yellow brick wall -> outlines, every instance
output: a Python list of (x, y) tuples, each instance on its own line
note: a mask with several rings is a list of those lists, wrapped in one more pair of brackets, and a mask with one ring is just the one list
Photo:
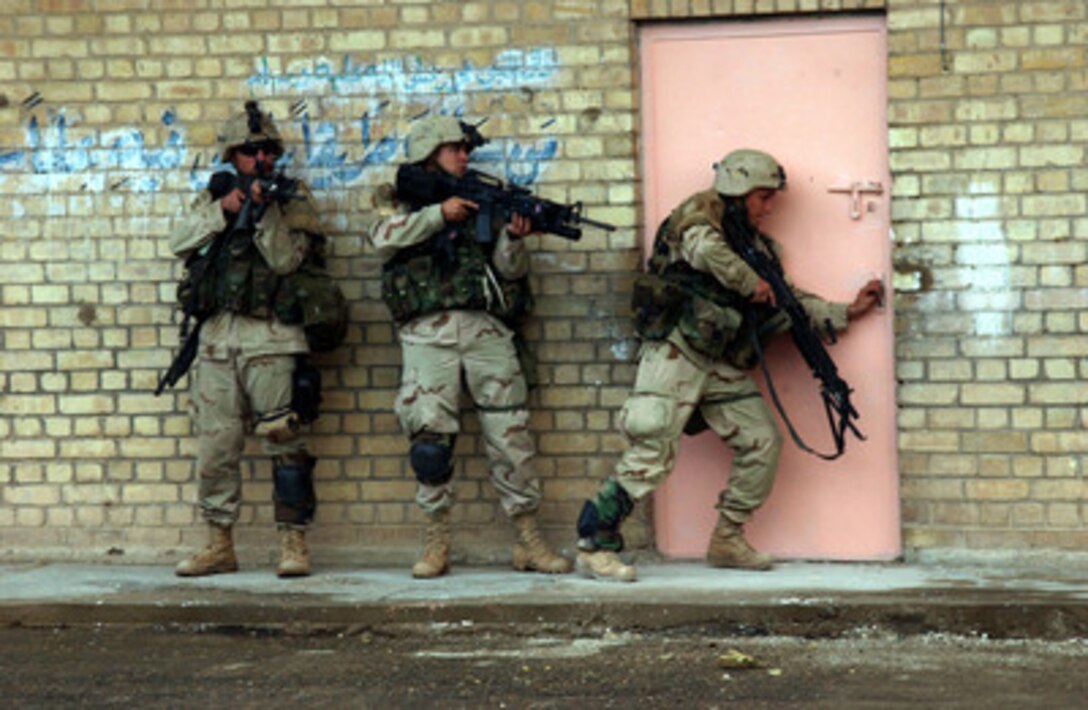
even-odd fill
[[(1088, 547), (1088, 484), (1085, 477), (1086, 338), (1083, 311), (1088, 299), (1084, 267), (1088, 221), (1088, 4), (1074, 0), (1011, 2), (889, 2), (889, 109), (898, 318), (896, 325), (900, 395), (900, 446), (906, 545), (916, 548), (1059, 548), (1082, 551)], [(940, 7), (945, 9), (942, 44)]]
[[(1083, 2), (949, 2), (942, 42), (940, 1), (873, 0), (562, 0), (454, 2), (381, 1), (5, 0), (0, 15), (0, 555), (166, 559), (200, 542), (185, 392), (157, 398), (150, 393), (177, 340), (174, 285), (180, 270), (165, 244), (174, 219), (211, 171), (220, 123), (252, 96), (276, 114), (292, 155), (292, 170), (312, 183), (331, 235), (333, 269), (350, 299), (353, 323), (345, 348), (319, 359), (326, 379), (326, 413), (313, 429), (320, 507), (313, 548), (320, 559), (405, 560), (415, 546), (420, 518), (392, 408), (400, 360), (388, 315), (378, 299), (377, 263), (361, 236), (375, 186), (390, 179), (410, 120), (426, 111), (463, 112), (494, 138), (481, 169), (519, 179), (547, 198), (585, 201), (589, 215), (620, 226), (611, 236), (590, 229), (576, 245), (549, 236), (536, 242), (533, 265), (538, 314), (525, 331), (539, 358), (541, 386), (531, 400), (550, 538), (565, 545), (582, 500), (608, 472), (621, 445), (614, 419), (632, 380), (635, 344), (625, 315), (640, 219), (636, 27), (639, 22), (886, 10), (889, 30), (889, 141), (892, 152), (901, 462), (907, 547), (1084, 549), (1086, 541), (1083, 413), (1086, 187), (1088, 17)], [(510, 538), (489, 483), (475, 419), (468, 415), (458, 447), (457, 545), (475, 558), (501, 557)], [(240, 542), (248, 554), (267, 557), (272, 540), (269, 465), (249, 443)]]

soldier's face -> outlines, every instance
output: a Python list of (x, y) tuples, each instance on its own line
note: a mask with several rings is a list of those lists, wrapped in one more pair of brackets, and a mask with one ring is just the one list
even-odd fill
[(439, 167), (447, 173), (455, 177), (463, 177), (467, 169), (469, 153), (467, 147), (464, 143), (448, 143), (440, 145), (435, 155), (435, 160)]
[(273, 148), (262, 143), (256, 144), (246, 144), (235, 149), (232, 154), (232, 161), (239, 175), (254, 175), (258, 173), (258, 166), (261, 172), (270, 172), (277, 158), (277, 154)]
[(765, 188), (758, 188), (748, 193), (745, 197), (745, 205), (750, 223), (755, 227), (759, 228), (762, 222), (773, 212), (776, 201), (777, 191)]

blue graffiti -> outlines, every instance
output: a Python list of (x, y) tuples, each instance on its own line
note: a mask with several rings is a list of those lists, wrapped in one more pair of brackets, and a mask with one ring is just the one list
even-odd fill
[[(147, 148), (143, 133), (135, 128), (120, 129), (106, 132), (97, 131), (74, 140), (70, 138), (67, 115), (62, 111), (56, 113), (49, 124), (43, 128), (36, 115), (31, 118), (26, 129), (27, 150), (13, 150), (0, 155), (0, 168), (7, 170), (29, 169), (30, 174), (45, 177), (79, 174), (94, 169), (144, 173), (150, 170), (171, 170), (181, 165), (186, 151), (183, 138), (177, 130), (171, 130), (161, 148)], [(120, 182), (139, 192), (158, 191), (162, 178), (149, 174), (137, 174), (124, 177)], [(162, 119), (164, 125), (171, 125), (176, 120), (172, 112), (165, 112)], [(104, 180), (89, 181), (85, 186), (93, 188)]]
[(269, 68), (268, 58), (262, 58), (257, 72), (249, 77), (246, 85), (252, 90), (261, 89), (272, 94), (315, 91), (325, 89), (339, 95), (374, 95), (378, 94), (409, 95), (455, 94), (474, 91), (509, 91), (550, 82), (555, 77), (559, 64), (555, 49), (536, 48), (528, 50), (509, 49), (499, 53), (492, 64), (480, 68), (467, 61), (457, 68), (445, 70), (424, 62), (418, 57), (385, 60), (374, 64), (357, 63), (345, 54), (338, 65), (325, 58), (318, 58), (311, 67), (276, 74)]
[[(371, 134), (374, 117), (368, 112), (360, 118), (360, 158), (350, 159), (339, 138), (340, 130), (336, 123), (322, 122), (312, 126), (308, 115), (304, 114), (296, 120), (304, 142), (298, 164), (312, 188), (319, 190), (349, 184), (361, 176), (365, 167), (383, 164), (392, 164), (403, 151), (404, 138), (386, 135), (374, 141)], [(502, 166), (508, 182), (526, 187), (536, 181), (543, 164), (555, 157), (559, 142), (549, 137), (527, 146), (513, 141), (492, 142), (473, 152), (473, 163), (485, 166)]]
[[(512, 91), (553, 81), (560, 65), (554, 48), (501, 51), (490, 64), (478, 67), (467, 61), (459, 67), (443, 69), (414, 57), (387, 60), (373, 64), (359, 63), (346, 56), (336, 64), (320, 57), (309, 68), (280, 74), (270, 70), (268, 58), (261, 60), (258, 70), (246, 81), (251, 89), (273, 93), (330, 91), (340, 96), (374, 95), (374, 103), (361, 116), (338, 121), (311, 121), (303, 99), (291, 108), (301, 142), (287, 141), (289, 152), (280, 159), (283, 166), (293, 165), (315, 190), (343, 188), (366, 179), (366, 168), (394, 164), (404, 152), (404, 138), (393, 131), (381, 131), (382, 111), (393, 102), (379, 95), (425, 97), (426, 108), (408, 122), (433, 112), (463, 115), (462, 93)], [(182, 123), (174, 109), (165, 109), (159, 120), (168, 133), (160, 148), (148, 147), (144, 131), (133, 127), (76, 132), (63, 109), (51, 113), (44, 124), (36, 114), (27, 123), (25, 149), (0, 147), (0, 172), (29, 172), (26, 191), (52, 190), (61, 178), (78, 176), (84, 190), (124, 189), (143, 193), (162, 190), (167, 174), (189, 162), (188, 183), (199, 190), (215, 170), (230, 169), (213, 149), (210, 160), (201, 165), (205, 152), (190, 157)], [(558, 142), (551, 137), (525, 143), (499, 138), (473, 152), (473, 163), (521, 187), (533, 184), (558, 151)], [(389, 125), (402, 125), (403, 112), (388, 118)]]

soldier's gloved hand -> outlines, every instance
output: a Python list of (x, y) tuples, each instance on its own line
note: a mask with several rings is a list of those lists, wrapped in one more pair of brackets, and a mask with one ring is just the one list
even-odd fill
[(506, 227), (507, 231), (512, 238), (521, 238), (526, 236), (532, 232), (532, 224), (529, 218), (519, 214), (512, 214), (509, 222)]
[(235, 214), (239, 212), (246, 198), (243, 192), (239, 188), (234, 188), (227, 194), (222, 197), (220, 201), (221, 208), (228, 213)]
[(467, 218), (472, 212), (478, 209), (478, 205), (474, 202), (463, 198), (455, 196), (448, 198), (440, 204), (443, 219), (447, 222), (452, 223), (460, 222)]

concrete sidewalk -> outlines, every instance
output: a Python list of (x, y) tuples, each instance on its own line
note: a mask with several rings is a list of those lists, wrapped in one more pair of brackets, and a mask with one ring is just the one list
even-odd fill
[(639, 582), (628, 584), (596, 582), (573, 575), (555, 576), (520, 573), (497, 567), (456, 567), (448, 577), (423, 581), (412, 580), (406, 568), (320, 569), (308, 579), (279, 580), (270, 569), (244, 569), (239, 573), (192, 579), (177, 579), (169, 566), (46, 564), (0, 564), (0, 625), (138, 624), (198, 625), (202, 627), (322, 629), (430, 625), (471, 628), (483, 624), (536, 624), (655, 629), (709, 626), (723, 633), (831, 636), (877, 630), (906, 634), (934, 632), (1051, 639), (1088, 637), (1088, 567), (1071, 564), (1042, 571), (1003, 563), (984, 566), (930, 564), (782, 563), (767, 573), (711, 569), (696, 563), (641, 564)]

